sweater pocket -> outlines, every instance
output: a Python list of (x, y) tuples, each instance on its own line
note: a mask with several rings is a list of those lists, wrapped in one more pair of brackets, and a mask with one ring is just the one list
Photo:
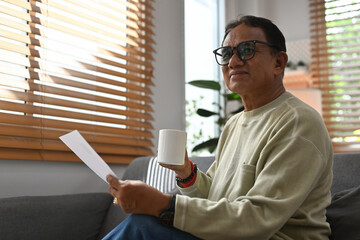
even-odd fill
[(231, 182), (231, 186), (229, 189), (230, 191), (228, 192), (229, 200), (234, 200), (240, 196), (245, 196), (248, 192), (253, 186), (255, 181), (255, 166), (246, 164), (241, 164), (237, 170)]

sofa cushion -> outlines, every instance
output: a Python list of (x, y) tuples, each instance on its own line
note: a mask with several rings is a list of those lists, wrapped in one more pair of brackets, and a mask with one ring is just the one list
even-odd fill
[(125, 179), (132, 180), (139, 180), (144, 182), (146, 181), (148, 165), (150, 160), (153, 157), (151, 156), (146, 156), (142, 157), (139, 157), (134, 159), (128, 166), (122, 178), (122, 180), (127, 180)]
[(360, 185), (360, 178), (357, 176), (360, 176), (360, 153), (334, 153), (333, 170), (333, 181), (331, 189), (331, 193), (336, 193), (344, 190), (356, 187)]
[(17, 239), (56, 240), (66, 240), (96, 239), (103, 222), (108, 209), (112, 201), (112, 197), (106, 193), (92, 193), (88, 194), (61, 195), (57, 196), (36, 196), (24, 197), (6, 198), (0, 199), (0, 238), (3, 240)]
[(327, 220), (330, 224), (332, 232), (330, 239), (333, 240), (351, 240), (360, 239), (360, 230), (359, 226), (360, 220), (360, 186), (355, 188), (354, 188), (337, 193), (332, 197), (332, 201), (331, 205), (327, 209)]

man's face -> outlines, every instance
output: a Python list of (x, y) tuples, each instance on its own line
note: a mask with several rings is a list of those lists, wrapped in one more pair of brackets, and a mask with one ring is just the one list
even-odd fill
[[(275, 56), (271, 53), (272, 48), (264, 44), (256, 44), (256, 49), (255, 56), (245, 62), (241, 61), (235, 52), (231, 58), (228, 65), (222, 67), (223, 76), (227, 86), (231, 91), (239, 94), (243, 98), (254, 97), (261, 98), (263, 94), (273, 90), (274, 85), (278, 85), (279, 78), (275, 78), (275, 72), (276, 60)], [(224, 40), (223, 46), (235, 47), (242, 42), (252, 40), (257, 40), (267, 42), (265, 35), (262, 29), (241, 24), (232, 30), (230, 32)]]

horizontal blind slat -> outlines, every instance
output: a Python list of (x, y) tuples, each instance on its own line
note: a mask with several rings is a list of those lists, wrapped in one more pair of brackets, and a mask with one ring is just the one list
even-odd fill
[[(28, 138), (41, 138), (45, 137), (47, 139), (58, 140), (60, 136), (61, 136), (69, 132), (61, 129), (45, 129), (40, 127), (28, 126), (22, 126), (10, 124), (4, 124), (0, 123), (0, 135), (5, 136), (12, 136)], [(148, 140), (126, 137), (110, 134), (96, 134), (91, 133), (89, 134), (83, 131), (81, 133), (86, 140), (93, 143), (106, 143), (116, 145), (125, 145), (136, 146), (149, 147), (154, 146), (152, 142)]]
[[(60, 140), (48, 140), (44, 139), (24, 138), (19, 137), (17, 138), (4, 136), (0, 136), (0, 148), (10, 148), (33, 149), (42, 150), (65, 151), (72, 151)], [(128, 147), (110, 145), (108, 144), (99, 144), (93, 143), (92, 146), (95, 151), (99, 153), (108, 154), (135, 155), (141, 156), (142, 155), (151, 155), (152, 153), (150, 149), (138, 147), (134, 147), (126, 146)]]
[(135, 137), (148, 138), (152, 138), (153, 134), (149, 131), (145, 130), (140, 130), (128, 128), (127, 129), (111, 127), (107, 126), (100, 126), (81, 123), (56, 120), (40, 118), (35, 118), (31, 116), (19, 115), (9, 114), (0, 112), (0, 122), (5, 123), (11, 124), (15, 124), (29, 126), (35, 126), (39, 127), (48, 128), (65, 129), (69, 131), (76, 129), (80, 131), (85, 131), (97, 133), (112, 134), (116, 134), (124, 136)]
[(144, 113), (137, 111), (127, 110), (123, 110), (114, 108), (98, 106), (97, 105), (84, 103), (73, 101), (61, 99), (59, 102), (59, 98), (47, 97), (42, 96), (34, 94), (30, 92), (22, 92), (9, 90), (0, 88), (0, 95), (4, 98), (16, 100), (20, 100), (30, 102), (35, 102), (66, 107), (82, 110), (96, 111), (100, 112), (105, 113), (128, 116), (136, 119), (153, 120), (153, 118), (150, 114)]
[[(152, 65), (127, 56), (122, 55), (118, 54), (112, 54), (108, 51), (99, 49), (99, 53), (115, 56), (122, 59), (135, 63), (136, 64), (128, 64), (126, 65), (114, 60), (110, 60), (100, 56), (94, 56), (91, 60), (110, 65), (120, 67), (124, 69), (130, 70), (132, 72), (142, 74), (146, 74), (148, 78), (152, 77)], [(43, 40), (39, 40), (34, 37), (37, 37), (33, 34), (26, 35), (15, 33), (1, 29), (0, 30), (0, 36), (2, 36), (9, 39), (14, 40), (19, 42), (19, 44), (9, 43), (4, 40), (1, 48), (6, 49), (18, 49), (15, 51), (26, 55), (30, 55), (30, 53), (27, 46), (23, 45), (21, 48), (21, 43), (26, 44), (31, 44), (31, 47), (34, 48), (42, 44)], [(138, 67), (139, 64), (147, 67), (147, 69), (142, 69)]]
[[(39, 85), (33, 83), (34, 79), (30, 80), (22, 80), (14, 79), (0, 78), (0, 85), (5, 86), (12, 87), (24, 90), (38, 90)], [(58, 83), (60, 84), (64, 82), (62, 81), (72, 81), (65, 78), (61, 78), (52, 76), (50, 78), (49, 75), (46, 82), (53, 83)], [(134, 89), (130, 87), (129, 89), (135, 90), (141, 92), (142, 89), (136, 88)], [(74, 85), (69, 84), (66, 86), (70, 86), (79, 87), (75, 82)], [(89, 87), (85, 89), (94, 90), (93, 88)], [(147, 99), (143, 99), (139, 97), (139, 100), (142, 100), (147, 101)], [(137, 99), (137, 96), (132, 98)], [(124, 85), (125, 87), (128, 85)], [(149, 101), (152, 102), (152, 100)]]
[(45, 85), (33, 84), (29, 84), (31, 88), (30, 89), (30, 90), (37, 91), (59, 95), (61, 95), (67, 97), (80, 98), (86, 100), (118, 105), (123, 106), (131, 107), (148, 111), (150, 112), (153, 111), (151, 106), (147, 104), (142, 104), (137, 102), (126, 100), (121, 100), (108, 97), (98, 96), (94, 94), (88, 93), (83, 93), (78, 91), (67, 89), (61, 89), (58, 87), (54, 87)]
[(148, 129), (153, 129), (152, 125), (146, 122), (138, 121), (133, 119), (129, 120), (125, 120), (112, 117), (103, 116), (99, 116), (92, 114), (90, 114), (75, 112), (76, 108), (72, 111), (62, 110), (30, 105), (31, 104), (18, 103), (8, 102), (0, 100), (0, 109), (5, 110), (11, 111), (22, 112), (29, 114), (35, 114), (55, 117), (72, 119), (81, 120), (91, 121), (92, 122), (107, 123), (119, 125), (123, 125), (132, 127), (136, 127)]
[(3, 0), (3, 2), (6, 2), (25, 9), (28, 10), (32, 9), (31, 8), (31, 6), (29, 2), (28, 1), (20, 0)]
[[(29, 71), (32, 78), (35, 80), (45, 79), (50, 82), (55, 83), (60, 81), (60, 79), (67, 80), (71, 77), (76, 77), (77, 79), (90, 80), (96, 82), (108, 84), (126, 88), (130, 90), (141, 92), (148, 94), (152, 94), (152, 93), (151, 89), (147, 86), (137, 84), (128, 82), (120, 82), (109, 78), (101, 77), (71, 70), (67, 70), (69, 74), (68, 75), (64, 74), (65, 70), (60, 68), (56, 68), (55, 67), (54, 72), (48, 72), (44, 73), (33, 68), (28, 68)], [(61, 75), (61, 77), (58, 76)]]
[[(138, 44), (130, 38), (119, 35), (106, 31), (102, 28), (95, 27), (93, 24), (86, 24), (80, 21), (77, 21), (56, 12), (57, 9), (54, 10), (50, 9), (46, 9), (39, 7), (37, 13), (42, 14), (46, 14), (46, 16), (61, 21), (65, 23), (70, 23), (74, 26), (76, 26), (85, 30), (89, 30), (98, 34), (102, 36), (108, 36), (122, 41), (133, 46), (138, 46)], [(58, 24), (48, 22), (45, 24), (49, 27), (52, 27), (56, 29), (58, 29)], [(54, 6), (53, 5), (51, 6), (60, 9), (58, 4)], [(35, 4), (36, 1), (31, 0), (31, 4)], [(75, 14), (75, 12), (69, 11), (67, 11), (67, 12)]]
[[(68, 152), (50, 151), (40, 150), (18, 149), (4, 148), (0, 148), (0, 158), (4, 159), (13, 160), (24, 160), (24, 156), (26, 156), (26, 160), (47, 161), (53, 161), (74, 162), (82, 162), (74, 153)], [(119, 164), (129, 164), (134, 158), (139, 157), (135, 155), (133, 156), (128, 156), (124, 155), (120, 156), (118, 155), (104, 154), (100, 154), (100, 157), (108, 163)]]

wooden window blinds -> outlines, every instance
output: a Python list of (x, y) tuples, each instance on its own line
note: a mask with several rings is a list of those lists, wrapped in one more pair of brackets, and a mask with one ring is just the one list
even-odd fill
[(322, 91), (323, 117), (333, 142), (335, 152), (356, 152), (360, 151), (360, 2), (349, 0), (309, 0), (310, 4), (311, 30), (311, 58), (310, 71), (314, 85)]
[(152, 1), (147, 0), (0, 0), (0, 159), (42, 160), (57, 161), (79, 161), (77, 157), (59, 140), (59, 136), (77, 129), (107, 163), (128, 163), (137, 156), (152, 155), (152, 102), (151, 95), (153, 60)]

